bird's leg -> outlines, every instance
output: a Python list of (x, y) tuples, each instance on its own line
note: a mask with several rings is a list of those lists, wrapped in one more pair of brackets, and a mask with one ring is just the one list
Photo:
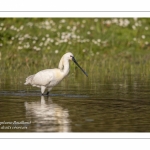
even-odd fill
[(46, 88), (45, 86), (41, 86), (41, 92), (43, 96), (44, 94), (44, 92)]
[(50, 91), (52, 88), (48, 88), (46, 95), (49, 95)]
[(49, 91), (47, 91), (46, 95), (49, 95)]

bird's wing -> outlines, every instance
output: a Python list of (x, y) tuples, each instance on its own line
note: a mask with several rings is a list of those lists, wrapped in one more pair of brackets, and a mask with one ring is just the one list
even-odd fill
[(52, 69), (45, 69), (47, 70), (43, 70), (35, 74), (35, 75), (32, 81), (32, 85), (46, 86), (48, 84), (53, 80), (53, 75), (54, 77)]

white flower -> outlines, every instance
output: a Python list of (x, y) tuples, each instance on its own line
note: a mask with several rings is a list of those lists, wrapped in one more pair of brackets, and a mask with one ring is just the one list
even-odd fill
[(98, 22), (98, 19), (96, 18), (95, 17), (94, 22)]
[(59, 22), (64, 23), (67, 21), (64, 19), (63, 19)]
[(89, 35), (92, 33), (89, 31), (86, 33)]
[(85, 49), (81, 50), (83, 51), (83, 53), (87, 51)]
[(139, 23), (137, 22), (136, 21), (135, 26), (139, 26)]
[(132, 28), (134, 31), (136, 28), (136, 26), (133, 25)]
[(82, 20), (82, 23), (86, 23), (86, 20)]
[(77, 39), (80, 39), (80, 36), (78, 34)]
[(42, 49), (37, 47), (36, 51), (40, 51)]
[(145, 39), (145, 35), (140, 36), (143, 38), (141, 39)]
[(97, 42), (101, 42), (101, 39), (97, 39)]
[(0, 26), (4, 26), (4, 23), (1, 23)]
[(25, 33), (24, 38), (28, 39), (26, 38), (30, 39), (32, 37), (28, 34), (26, 34)]
[(24, 39), (24, 37), (19, 37), (18, 39), (19, 41), (23, 41)]
[(38, 51), (42, 50), (38, 47), (34, 46), (33, 49), (37, 51)]
[(43, 46), (43, 42), (42, 41), (39, 45), (39, 46)]
[(94, 27), (92, 26), (91, 25), (90, 30), (94, 30)]
[(113, 20), (112, 18), (112, 23), (116, 23), (117, 24), (118, 23), (118, 19), (114, 18)]
[(132, 39), (135, 41), (138, 39), (134, 38)]
[(55, 45), (59, 45), (59, 42), (55, 42)]
[(75, 31), (77, 27), (75, 26), (73, 26), (72, 30)]
[(59, 51), (60, 50), (55, 50), (56, 55)]
[(49, 37), (49, 34), (46, 34), (46, 37)]
[(45, 39), (45, 37), (43, 37), (42, 40), (43, 42)]
[(62, 41), (66, 42), (69, 40), (65, 39)]
[(137, 21), (139, 19), (135, 17), (134, 19), (133, 17), (134, 21)]
[(15, 26), (14, 28), (13, 24), (10, 28), (11, 30), (15, 30)]
[(23, 48), (20, 46), (18, 46), (18, 50), (21, 50)]
[(22, 26), (24, 25), (20, 26), (20, 30), (23, 30), (24, 26)]
[(83, 23), (81, 26), (81, 28), (84, 28), (85, 27)]
[(111, 24), (111, 20), (106, 20), (105, 23), (109, 25)]
[(131, 22), (127, 19), (124, 20), (124, 25), (125, 27), (129, 25), (130, 23)]
[(50, 42), (53, 43), (55, 41), (52, 39), (50, 39)]
[(69, 26), (67, 26), (68, 31), (71, 27)]

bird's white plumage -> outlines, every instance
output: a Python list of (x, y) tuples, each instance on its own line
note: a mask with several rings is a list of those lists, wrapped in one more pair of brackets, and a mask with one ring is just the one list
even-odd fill
[(58, 68), (52, 69), (48, 69), (40, 71), (37, 73), (26, 78), (26, 82), (24, 83), (25, 85), (30, 84), (33, 86), (41, 88), (41, 92), (42, 94), (44, 93), (46, 88), (48, 89), (48, 94), (50, 90), (61, 81), (64, 77), (68, 75), (69, 71), (69, 60), (73, 60), (76, 64), (83, 72), (87, 77), (87, 74), (85, 72), (79, 65), (76, 61), (75, 58), (74, 58), (72, 53), (68, 52), (69, 53), (64, 54), (61, 59), (59, 63)]
[(69, 53), (64, 54), (61, 59), (58, 67), (60, 68), (50, 69), (48, 69), (40, 71), (37, 73), (26, 78), (26, 82), (25, 85), (30, 84), (33, 86), (40, 87), (41, 89), (42, 95), (47, 87), (48, 89), (48, 91), (52, 89), (52, 87), (58, 84), (69, 72), (69, 60), (71, 60), (71, 57), (69, 56), (73, 56), (73, 54), (69, 52)]

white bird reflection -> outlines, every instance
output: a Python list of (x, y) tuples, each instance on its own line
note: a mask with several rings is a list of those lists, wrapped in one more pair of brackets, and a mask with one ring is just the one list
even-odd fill
[(44, 97), (45, 96), (41, 96), (41, 101), (27, 102), (25, 102), (26, 116), (29, 120), (30, 119), (32, 123), (31, 124), (30, 128), (32, 131), (43, 132), (47, 131), (50, 132), (70, 132), (70, 123), (68, 110), (64, 109), (60, 106), (57, 104), (53, 103), (51, 98), (49, 96), (46, 101)]

